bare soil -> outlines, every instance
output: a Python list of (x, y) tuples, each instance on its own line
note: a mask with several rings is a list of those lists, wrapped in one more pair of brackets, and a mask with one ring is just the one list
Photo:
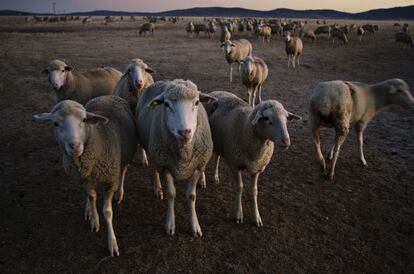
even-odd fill
[[(184, 185), (177, 185), (176, 215), (177, 235), (167, 236), (163, 230), (167, 202), (153, 200), (151, 170), (142, 168), (135, 161), (129, 170), (125, 186), (126, 196), (120, 207), (114, 205), (114, 226), (122, 256), (114, 258), (108, 257), (105, 225), (98, 233), (89, 232), (89, 225), (83, 218), (85, 195), (80, 183), (65, 176), (61, 161), (62, 155), (53, 136), (52, 125), (32, 122), (32, 114), (50, 111), (54, 103), (54, 96), (45, 77), (39, 73), (51, 59), (62, 59), (79, 71), (100, 66), (112, 66), (123, 71), (131, 58), (140, 57), (157, 71), (156, 80), (181, 78), (193, 80), (202, 91), (227, 90), (247, 99), (246, 91), (236, 73), (233, 84), (228, 84), (228, 69), (217, 38), (210, 39), (201, 34), (199, 38), (186, 38), (185, 22), (159, 24), (153, 37), (138, 37), (137, 29), (141, 22), (116, 22), (104, 27), (102, 19), (85, 27), (79, 22), (57, 23), (24, 23), (22, 18), (1, 17), (0, 22), (0, 186), (0, 273), (51, 273), (212, 272), (232, 273), (261, 272), (298, 273), (309, 272), (361, 272), (414, 273), (414, 176), (412, 165), (414, 158), (414, 128), (412, 111), (392, 108), (376, 116), (367, 128), (365, 151), (368, 167), (362, 168), (359, 163), (356, 136), (352, 130), (345, 143), (338, 162), (335, 181), (330, 182), (321, 177), (311, 141), (308, 119), (308, 102), (313, 89), (318, 82), (339, 79), (373, 83), (395, 77), (401, 78), (414, 88), (414, 50), (397, 48), (393, 39), (393, 22), (380, 22), (380, 33), (366, 36), (361, 44), (353, 34), (348, 45), (334, 45), (324, 37), (313, 43), (305, 41), (302, 66), (289, 70), (281, 38), (273, 38), (270, 44), (263, 44), (246, 34), (237, 36), (251, 39), (254, 54), (265, 59), (271, 71), (263, 93), (265, 99), (278, 99), (288, 110), (304, 117), (302, 121), (289, 124), (292, 145), (286, 153), (277, 151), (259, 181), (259, 206), (264, 224), (263, 229), (253, 226), (249, 177), (245, 181), (245, 223), (240, 225), (233, 222), (235, 187), (229, 170), (224, 164), (220, 167), (221, 185), (212, 184), (212, 162), (207, 169), (208, 189), (198, 189), (197, 210), (204, 237), (197, 239), (190, 234)], [(325, 150), (333, 142), (333, 132), (325, 129), (322, 140)]]

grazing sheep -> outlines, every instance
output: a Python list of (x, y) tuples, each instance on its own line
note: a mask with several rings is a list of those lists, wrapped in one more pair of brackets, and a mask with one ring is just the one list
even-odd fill
[(397, 32), (399, 33), (395, 33), (395, 40), (397, 44), (400, 43), (409, 45), (412, 49), (413, 47), (413, 39), (409, 33), (405, 32)]
[(240, 72), (241, 64), (246, 57), (252, 55), (252, 46), (250, 42), (248, 40), (244, 39), (239, 39), (241, 40), (236, 40), (232, 41), (228, 40), (226, 42), (222, 43), (221, 47), (223, 47), (224, 55), (225, 53), (225, 58), (230, 67), (230, 82), (232, 82), (232, 77), (233, 71), (232, 67), (233, 63), (238, 63), (239, 65), (239, 70)]
[(153, 23), (145, 23), (141, 25), (139, 32), (139, 35), (140, 37), (143, 32), (145, 35), (149, 32), (152, 34), (150, 35), (154, 35), (155, 28), (155, 24)]
[(362, 40), (362, 38), (365, 32), (365, 31), (362, 27), (358, 27), (357, 31), (357, 35), (359, 39), (360, 43)]
[(283, 106), (278, 101), (272, 100), (265, 101), (257, 105), (254, 109), (245, 102), (233, 94), (225, 91), (216, 91), (208, 94), (218, 100), (205, 106), (208, 114), (216, 157), (216, 166), (214, 176), (216, 183), (219, 183), (218, 168), (220, 156), (224, 158), (226, 163), (230, 168), (234, 177), (237, 186), (236, 207), (236, 223), (243, 223), (242, 197), (243, 189), (242, 171), (247, 170), (251, 177), (254, 214), (254, 222), (259, 227), (263, 226), (257, 204), (258, 182), (259, 175), (263, 172), (270, 161), (274, 150), (274, 143), (284, 151), (290, 146), (290, 139), (287, 128), (286, 123), (291, 120), (300, 119), (300, 117), (285, 110)]
[(300, 32), (300, 35), (301, 37), (310, 39), (312, 43), (316, 40), (316, 36), (313, 30), (309, 29), (305, 30), (303, 30), (303, 27)]
[(271, 30), (271, 34), (273, 35), (282, 36), (283, 32), (283, 27), (278, 23), (279, 24), (274, 24), (270, 25)]
[(206, 24), (201, 23), (199, 24), (194, 24), (194, 31), (196, 34), (198, 38), (200, 32), (204, 32), (207, 35), (209, 35), (209, 26)]
[(122, 77), (118, 82), (113, 90), (112, 94), (124, 98), (128, 102), (132, 112), (135, 113), (135, 111), (139, 96), (140, 96), (147, 87), (154, 83), (152, 75), (156, 72), (140, 59), (136, 58), (131, 60), (127, 67), (125, 72)]
[[(175, 216), (174, 209), (175, 189), (174, 182), (186, 180), (188, 183), (186, 195), (189, 203), (190, 211), (190, 220), (191, 230), (194, 236), (203, 236), (198, 220), (195, 208), (197, 182), (204, 172), (206, 166), (212, 154), (213, 146), (207, 115), (201, 102), (215, 99), (200, 92), (195, 84), (190, 81), (177, 79), (173, 81), (159, 81), (150, 86), (140, 98), (137, 107), (136, 123), (140, 143), (149, 154), (150, 163), (155, 165), (157, 172), (167, 187), (168, 208), (165, 228), (167, 233), (171, 235), (175, 234)], [(154, 188), (157, 193), (162, 193), (160, 184)]]
[(244, 59), (241, 74), (242, 82), (247, 88), (249, 99), (248, 101), (250, 106), (254, 107), (256, 103), (256, 93), (258, 90), (258, 95), (259, 103), (263, 102), (262, 101), (261, 94), (262, 86), (268, 76), (268, 68), (266, 64), (263, 59), (256, 57), (248, 56)]
[(374, 33), (375, 31), (375, 29), (373, 25), (369, 24), (366, 24), (361, 27), (363, 28), (365, 32)]
[(295, 60), (297, 56), (297, 63), (299, 67), (300, 63), (300, 62), (299, 58), (303, 51), (303, 44), (301, 39), (297, 37), (292, 37), (290, 32), (285, 32), (283, 36), (285, 41), (285, 47), (286, 53), (288, 56), (288, 66), (289, 68), (291, 62), (294, 69), (295, 67)]
[(92, 17), (89, 16), (89, 17), (84, 18), (82, 21), (83, 24), (88, 24), (92, 22)]
[(333, 37), (332, 43), (335, 43), (336, 38), (337, 39), (341, 40), (344, 44), (347, 44), (348, 42), (347, 36), (341, 29), (337, 28), (333, 28), (332, 35), (332, 39)]
[(312, 96), (310, 102), (310, 122), (313, 140), (322, 171), (328, 176), (325, 160), (322, 154), (320, 144), (320, 127), (333, 127), (336, 133), (335, 140), (335, 144), (330, 151), (327, 158), (333, 162), (329, 173), (329, 179), (333, 180), (334, 176), (334, 172), (340, 149), (349, 131), (351, 125), (355, 126), (358, 137), (360, 152), (360, 160), (363, 166), (367, 165), (363, 152), (363, 133), (369, 122), (378, 112), (391, 105), (399, 105), (406, 108), (414, 108), (414, 100), (409, 90), (408, 86), (403, 80), (397, 79), (392, 79), (372, 85), (356, 82), (334, 81), (319, 83)]
[(224, 43), (225, 42), (230, 40), (231, 38), (231, 33), (228, 29), (227, 26), (222, 26), (221, 29), (220, 37), (220, 41)]
[(263, 44), (265, 41), (266, 40), (269, 44), (272, 32), (271, 27), (270, 27), (266, 25), (261, 25), (259, 26), (258, 27), (256, 35), (259, 40), (261, 37)]
[(116, 84), (120, 80), (122, 73), (116, 69), (108, 67), (91, 69), (81, 73), (73, 73), (73, 68), (60, 60), (52, 60), (47, 68), (42, 71), (42, 74), (47, 74), (49, 82), (55, 93), (57, 102), (68, 99), (76, 101), (82, 104), (84, 104), (93, 98), (103, 95), (110, 95)]
[(315, 35), (326, 34), (328, 35), (328, 38), (330, 38), (331, 32), (331, 27), (326, 25), (325, 26), (321, 26), (319, 27), (314, 31)]
[(194, 35), (194, 33), (195, 28), (193, 22), (191, 21), (187, 23), (186, 28), (187, 36), (190, 36), (192, 39)]
[(102, 96), (91, 100), (84, 107), (75, 101), (69, 100), (62, 101), (55, 106), (50, 113), (37, 114), (32, 117), (36, 120), (53, 122), (55, 126), (55, 136), (63, 152), (63, 167), (68, 174), (80, 180), (87, 193), (85, 219), (89, 220), (92, 232), (98, 232), (100, 227), (99, 218), (96, 205), (97, 187), (103, 187), (105, 193), (103, 211), (108, 233), (108, 248), (111, 256), (119, 255), (119, 250), (112, 223), (112, 197), (117, 190), (119, 194), (118, 204), (123, 200), (124, 192), (124, 182), (127, 169), (135, 154), (137, 142), (134, 119), (126, 101), (116, 96)]

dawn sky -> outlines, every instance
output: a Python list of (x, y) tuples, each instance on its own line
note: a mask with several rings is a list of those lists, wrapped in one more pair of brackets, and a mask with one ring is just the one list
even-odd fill
[(0, 10), (8, 9), (32, 12), (52, 12), (52, 2), (56, 2), (56, 10), (68, 12), (98, 10), (102, 10), (143, 11), (148, 12), (161, 11), (194, 7), (218, 6), (229, 7), (241, 7), (250, 9), (265, 10), (271, 10), (277, 8), (306, 9), (335, 9), (340, 11), (357, 12), (373, 9), (400, 6), (414, 5), (414, 0), (338, 0), (334, 1), (318, 0), (292, 0), (288, 1), (272, 0), (176, 0), (0, 0)]

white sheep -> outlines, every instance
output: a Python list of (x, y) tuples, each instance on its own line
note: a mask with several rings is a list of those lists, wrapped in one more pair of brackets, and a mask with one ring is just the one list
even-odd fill
[(223, 25), (221, 26), (220, 41), (223, 43), (231, 39), (231, 33), (228, 29), (228, 27), (224, 25), (223, 27)]
[[(168, 234), (173, 235), (175, 231), (175, 215), (174, 211), (175, 187), (174, 182), (184, 180), (188, 181), (186, 196), (188, 200), (190, 209), (190, 222), (191, 230), (194, 236), (203, 236), (198, 220), (195, 208), (196, 194), (196, 187), (212, 154), (213, 146), (207, 115), (200, 101), (215, 100), (209, 96), (198, 91), (197, 86), (190, 81), (177, 79), (173, 81), (159, 81), (149, 87), (139, 100), (136, 112), (136, 124), (140, 143), (148, 153), (150, 161), (157, 171), (156, 176), (160, 175), (161, 179), (167, 186), (167, 195), (168, 205), (165, 229)], [(156, 185), (154, 190), (162, 193), (161, 185)]]
[(195, 27), (192, 21), (191, 21), (189, 22), (188, 22), (186, 26), (186, 30), (187, 36), (191, 36), (189, 37), (193, 38), (195, 29)]
[(285, 150), (290, 146), (290, 139), (287, 127), (287, 121), (301, 119), (300, 117), (285, 110), (282, 104), (275, 100), (264, 101), (253, 108), (241, 99), (233, 94), (225, 91), (216, 91), (208, 94), (218, 100), (205, 106), (208, 114), (216, 157), (216, 164), (214, 177), (217, 184), (219, 181), (218, 172), (219, 158), (223, 157), (226, 163), (230, 168), (237, 186), (236, 203), (236, 223), (243, 223), (242, 199), (243, 189), (242, 171), (247, 170), (251, 177), (251, 183), (253, 199), (254, 215), (254, 222), (259, 227), (263, 225), (258, 208), (257, 200), (258, 186), (258, 180), (259, 176), (265, 169), (272, 157), (274, 149), (274, 142), (280, 149)]
[(286, 54), (288, 55), (288, 66), (289, 68), (291, 62), (294, 69), (295, 67), (295, 60), (297, 56), (297, 61), (298, 67), (300, 64), (300, 55), (302, 54), (303, 50), (303, 45), (302, 40), (298, 37), (292, 37), (291, 33), (289, 32), (285, 32), (283, 36), (284, 37)]
[(48, 68), (44, 69), (41, 73), (48, 75), (49, 82), (55, 93), (57, 102), (69, 99), (84, 104), (93, 98), (104, 95), (110, 95), (116, 84), (120, 80), (122, 73), (116, 69), (108, 67), (91, 69), (84, 72), (76, 73), (72, 72), (73, 68), (60, 60), (52, 60), (49, 64)]
[(249, 100), (248, 101), (250, 106), (254, 107), (256, 103), (256, 92), (258, 91), (259, 104), (262, 100), (261, 93), (263, 83), (265, 82), (268, 76), (268, 68), (266, 64), (262, 58), (249, 56), (243, 60), (243, 65), (241, 73), (242, 82), (247, 88)]
[(115, 255), (119, 256), (119, 250), (112, 223), (112, 199), (115, 192), (119, 191), (119, 204), (122, 200), (124, 195), (124, 181), (128, 166), (135, 154), (137, 143), (136, 133), (133, 116), (126, 101), (116, 96), (102, 96), (91, 100), (84, 106), (72, 100), (64, 100), (55, 105), (50, 113), (34, 115), (35, 120), (53, 122), (55, 136), (63, 152), (63, 167), (68, 174), (80, 180), (87, 192), (85, 219), (90, 221), (91, 231), (99, 232), (100, 225), (96, 204), (97, 194), (97, 187), (104, 187), (105, 193), (103, 211), (107, 226), (108, 234), (108, 248), (111, 256)]
[(362, 38), (365, 32), (364, 28), (362, 27), (358, 27), (357, 31), (357, 35), (359, 39), (360, 43), (362, 40)]
[(134, 57), (128, 65), (123, 75), (116, 85), (112, 93), (114, 95), (118, 96), (127, 100), (130, 106), (132, 112), (135, 113), (136, 106), (138, 101), (138, 98), (147, 87), (154, 83), (152, 75), (156, 72), (146, 64), (143, 60)]
[(252, 55), (252, 46), (250, 42), (248, 40), (244, 39), (239, 39), (241, 40), (233, 40), (235, 41), (228, 40), (222, 43), (221, 46), (223, 49), (227, 63), (229, 64), (230, 70), (230, 82), (232, 82), (232, 78), (233, 70), (232, 66), (234, 62), (239, 64), (239, 70), (240, 72), (241, 64), (246, 57)]
[(372, 85), (356, 82), (336, 81), (324, 82), (319, 83), (312, 96), (310, 102), (310, 122), (313, 140), (322, 171), (328, 176), (325, 160), (322, 154), (320, 144), (320, 127), (333, 127), (336, 133), (335, 144), (328, 153), (328, 159), (333, 160), (328, 179), (333, 180), (334, 176), (334, 171), (341, 146), (345, 140), (349, 131), (351, 125), (355, 126), (358, 137), (360, 152), (360, 160), (363, 166), (367, 165), (363, 152), (363, 133), (369, 123), (376, 113), (391, 105), (399, 105), (406, 108), (410, 107), (414, 108), (414, 101), (408, 86), (403, 80), (397, 79), (392, 79)]

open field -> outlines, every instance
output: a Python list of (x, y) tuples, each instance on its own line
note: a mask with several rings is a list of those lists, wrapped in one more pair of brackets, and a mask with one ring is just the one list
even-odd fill
[[(184, 185), (177, 185), (176, 212), (176, 234), (171, 237), (163, 232), (167, 201), (155, 201), (152, 194), (152, 178), (149, 169), (140, 168), (136, 160), (130, 168), (125, 185), (125, 199), (120, 207), (114, 205), (114, 224), (121, 255), (115, 258), (108, 257), (105, 225), (97, 235), (89, 231), (89, 223), (83, 220), (85, 195), (80, 183), (67, 177), (62, 168), (62, 155), (53, 137), (51, 125), (32, 122), (32, 114), (50, 111), (55, 101), (46, 78), (39, 73), (51, 59), (63, 59), (77, 70), (110, 65), (122, 71), (132, 58), (140, 57), (156, 71), (155, 80), (182, 78), (194, 81), (201, 91), (228, 90), (244, 98), (248, 97), (238, 74), (232, 84), (228, 84), (228, 69), (217, 39), (210, 39), (201, 34), (199, 38), (186, 38), (184, 22), (161, 24), (153, 37), (137, 37), (137, 27), (141, 22), (117, 22), (105, 27), (101, 21), (84, 27), (80, 22), (23, 24), (23, 18), (4, 18), (0, 19), (0, 185), (0, 273), (71, 273), (92, 272), (115, 273), (148, 272), (211, 272), (236, 273), (255, 272), (351, 272), (414, 273), (414, 174), (412, 164), (414, 160), (414, 112), (393, 108), (378, 115), (367, 127), (365, 151), (368, 167), (359, 167), (356, 133), (351, 131), (339, 157), (334, 184), (321, 177), (310, 135), (307, 107), (310, 95), (318, 82), (339, 79), (372, 83), (395, 77), (403, 79), (414, 88), (414, 50), (398, 48), (394, 43), (392, 22), (379, 22), (381, 32), (364, 37), (363, 43), (358, 43), (355, 35), (351, 35), (348, 46), (334, 45), (324, 37), (312, 44), (305, 41), (302, 67), (287, 70), (286, 58), (281, 38), (273, 38), (270, 44), (261, 44), (255, 38), (247, 36), (253, 45), (253, 53), (266, 61), (270, 71), (263, 92), (264, 99), (277, 99), (290, 111), (305, 117), (302, 121), (288, 124), (292, 145), (287, 152), (275, 152), (273, 159), (259, 180), (259, 205), (264, 227), (256, 228), (251, 221), (250, 185), (246, 179), (244, 199), (245, 223), (240, 226), (234, 222), (234, 185), (229, 169), (223, 164), (220, 168), (220, 185), (212, 184), (213, 164), (209, 164), (207, 171), (207, 190), (198, 189), (197, 210), (204, 237), (194, 239), (190, 233)], [(326, 150), (333, 140), (332, 131), (324, 130), (322, 136), (322, 144)], [(99, 198), (98, 207), (102, 224), (101, 202)]]

